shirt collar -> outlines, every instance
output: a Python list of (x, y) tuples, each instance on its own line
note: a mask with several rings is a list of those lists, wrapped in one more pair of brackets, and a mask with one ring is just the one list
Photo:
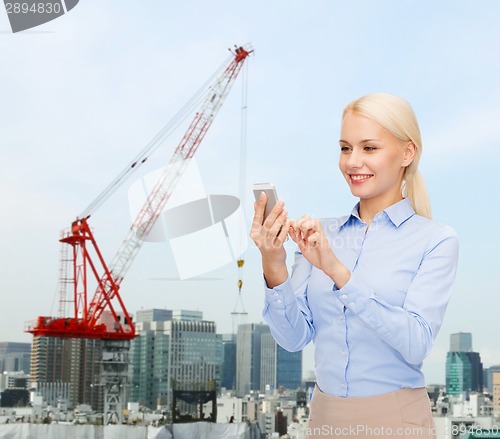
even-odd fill
[[(408, 219), (415, 214), (415, 212), (410, 202), (407, 198), (403, 198), (402, 200), (388, 207), (382, 211), (390, 220), (397, 228), (404, 222)], [(343, 218), (339, 225), (339, 229), (345, 225), (351, 218), (355, 218), (360, 221), (362, 221), (359, 215), (359, 201), (353, 208), (350, 215)], [(380, 212), (375, 216), (380, 215)]]
[(384, 210), (386, 214), (396, 227), (398, 227), (404, 222), (408, 219), (415, 214), (415, 212), (411, 203), (406, 197), (404, 199), (390, 206)]

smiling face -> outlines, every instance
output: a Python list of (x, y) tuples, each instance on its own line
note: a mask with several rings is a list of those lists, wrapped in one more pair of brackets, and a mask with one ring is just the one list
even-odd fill
[(360, 198), (361, 205), (371, 205), (370, 210), (380, 211), (402, 199), (401, 186), (405, 168), (411, 163), (415, 155), (415, 145), (410, 141), (402, 141), (378, 124), (367, 118), (349, 111), (344, 117), (341, 130), (339, 167), (347, 182), (353, 195)]

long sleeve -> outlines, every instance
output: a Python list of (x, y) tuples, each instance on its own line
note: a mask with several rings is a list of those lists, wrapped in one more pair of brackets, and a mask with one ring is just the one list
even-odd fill
[(265, 304), (263, 314), (263, 318), (268, 324), (272, 334), (277, 343), (285, 349), (291, 352), (302, 350), (311, 340), (314, 335), (313, 317), (309, 308), (307, 294), (309, 277), (311, 272), (312, 266), (303, 256), (300, 252), (296, 252), (295, 257), (295, 262), (292, 268), (292, 274), (285, 282), (271, 289), (265, 285)]
[(385, 342), (400, 353), (409, 364), (419, 365), (430, 352), (434, 340), (441, 326), (455, 277), (458, 258), (458, 240), (452, 228), (445, 228), (446, 232), (437, 241), (425, 254), (406, 294), (403, 306), (392, 305), (377, 295), (381, 292), (370, 289), (370, 280), (354, 270), (348, 283), (342, 288), (337, 290), (339, 300), (350, 310), (360, 318)]
[(442, 324), (456, 274), (458, 258), (458, 238), (452, 228), (415, 214), (409, 200), (404, 199), (375, 215), (369, 226), (359, 218), (359, 205), (346, 217), (321, 220), (324, 231), (336, 256), (351, 272), (350, 280), (340, 289), (335, 286), (334, 281), (322, 271), (314, 267), (298, 251), (289, 279), (272, 289), (265, 288), (265, 305), (263, 314), (277, 343), (289, 351), (300, 351), (312, 340), (315, 345), (315, 374), (318, 385), (325, 393), (341, 397), (352, 397), (376, 395), (404, 388), (425, 387), (425, 378), (422, 371), (422, 361), (429, 354), (434, 340)]

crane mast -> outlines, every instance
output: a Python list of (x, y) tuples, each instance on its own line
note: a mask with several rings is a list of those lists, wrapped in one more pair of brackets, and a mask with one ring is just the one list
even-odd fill
[[(73, 222), (70, 231), (61, 238), (61, 242), (72, 246), (73, 317), (39, 317), (35, 324), (28, 326), (27, 331), (36, 336), (122, 340), (130, 340), (136, 337), (134, 325), (119, 293), (120, 284), (138, 253), (145, 239), (161, 213), (184, 171), (197, 150), (229, 92), (242, 67), (245, 60), (253, 50), (237, 47), (230, 63), (212, 86), (161, 176), (152, 190), (108, 267), (101, 253), (88, 223), (88, 217), (78, 218)], [(87, 279), (91, 273), (97, 282), (97, 287), (90, 303), (87, 290), (88, 286)]]

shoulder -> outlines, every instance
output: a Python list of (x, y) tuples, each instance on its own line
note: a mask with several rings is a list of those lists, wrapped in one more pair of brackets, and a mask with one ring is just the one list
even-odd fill
[(424, 217), (415, 213), (408, 221), (412, 226), (424, 231), (430, 234), (445, 237), (458, 237), (458, 236), (454, 228), (449, 225), (440, 222), (435, 220)]
[(415, 214), (404, 224), (401, 225), (404, 227), (408, 227), (420, 236), (426, 242), (428, 251), (430, 251), (441, 244), (446, 243), (451, 246), (458, 247), (459, 238), (455, 229), (449, 225)]

